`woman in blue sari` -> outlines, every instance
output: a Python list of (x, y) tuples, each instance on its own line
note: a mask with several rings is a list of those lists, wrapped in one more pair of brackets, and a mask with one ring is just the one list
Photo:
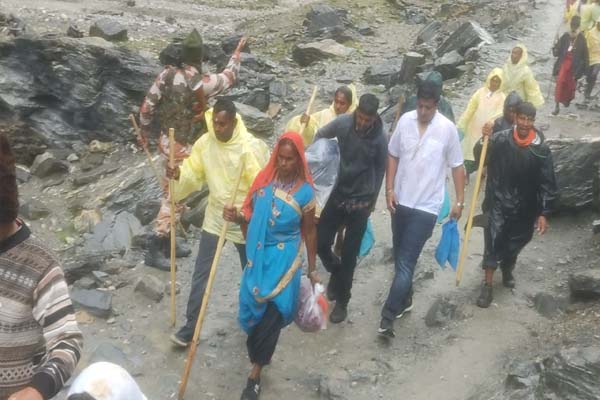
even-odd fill
[(303, 242), (307, 250), (308, 276), (313, 284), (320, 280), (316, 272), (316, 248), (315, 203), (312, 179), (304, 155), (304, 149), (301, 136), (293, 131), (281, 136), (266, 167), (257, 175), (240, 213), (233, 207), (224, 209), (224, 219), (247, 226), (246, 247), (248, 262), (242, 277), (239, 298), (239, 322), (248, 336), (247, 342), (248, 354), (253, 367), (240, 400), (257, 400), (260, 392), (260, 375), (263, 367), (269, 364), (276, 347), (281, 329), (290, 324), (295, 317), (300, 289)]

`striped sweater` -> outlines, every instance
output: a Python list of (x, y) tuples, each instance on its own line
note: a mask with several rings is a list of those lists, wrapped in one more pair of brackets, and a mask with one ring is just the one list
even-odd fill
[(82, 334), (78, 328), (63, 272), (56, 258), (37, 240), (33, 238), (27, 226), (23, 224), (17, 233), (0, 242), (0, 400), (6, 399), (13, 393), (27, 386), (37, 389), (45, 399), (51, 398), (60, 390), (71, 375), (80, 357), (82, 342)]

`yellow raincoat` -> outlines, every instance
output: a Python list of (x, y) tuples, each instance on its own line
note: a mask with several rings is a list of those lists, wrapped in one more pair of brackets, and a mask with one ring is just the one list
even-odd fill
[(527, 62), (528, 56), (527, 50), (524, 45), (520, 44), (516, 46), (522, 49), (523, 53), (521, 59), (516, 65), (512, 63), (510, 55), (503, 69), (503, 80), (502, 91), (507, 95), (513, 90), (517, 92), (525, 102), (531, 102), (537, 108), (541, 107), (544, 103), (544, 99), (539, 86)]
[[(312, 144), (317, 131), (322, 127), (332, 121), (338, 116), (335, 112), (333, 101), (330, 107), (310, 115), (310, 119), (302, 135), (303, 140), (305, 147)], [(301, 125), (300, 119), (301, 115), (294, 117), (287, 123), (286, 131), (292, 131), (299, 132)], [(346, 113), (347, 114), (353, 113), (358, 104), (355, 86), (351, 83), (348, 87), (352, 93), (352, 102)]]
[(458, 122), (457, 127), (465, 133), (462, 143), (463, 156), (465, 160), (475, 160), (473, 152), (473, 148), (477, 141), (481, 138), (483, 125), (488, 122), (493, 120), (502, 115), (503, 111), (503, 107), (506, 95), (500, 89), (493, 92), (490, 91), (490, 84), (493, 77), (498, 77), (503, 83), (503, 73), (501, 68), (494, 68), (488, 76), (484, 86), (477, 90), (471, 98), (466, 109), (461, 116)]
[(581, 22), (580, 26), (582, 31), (587, 31), (595, 28), (597, 19), (600, 18), (600, 4), (596, 3), (589, 3), (589, 0), (588, 3), (582, 7), (581, 16)]
[[(591, 66), (596, 64), (600, 64), (600, 31), (596, 28), (591, 29), (586, 32), (586, 37), (589, 54), (589, 65)], [(597, 22), (597, 24), (600, 23), (600, 17)]]
[[(266, 165), (269, 157), (269, 149), (265, 143), (248, 132), (239, 114), (237, 114), (237, 124), (232, 137), (228, 142), (224, 143), (216, 138), (212, 122), (212, 109), (205, 113), (208, 131), (195, 142), (191, 154), (182, 164), (180, 176), (174, 187), (174, 196), (176, 201), (183, 199), (193, 192), (201, 189), (204, 184), (208, 184), (209, 192), (208, 201), (203, 224), (203, 230), (215, 235), (219, 235), (224, 222), (222, 215), (224, 205), (230, 201), (231, 193), (239, 175), (242, 161), (244, 161), (244, 170), (236, 198), (235, 205), (239, 210), (250, 187), (259, 171)], [(231, 224), (225, 238), (235, 243), (245, 243), (239, 225)]]

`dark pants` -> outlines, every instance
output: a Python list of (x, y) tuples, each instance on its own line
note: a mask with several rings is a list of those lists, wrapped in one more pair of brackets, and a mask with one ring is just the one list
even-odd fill
[(517, 260), (519, 254), (522, 250), (532, 239), (535, 227), (535, 219), (526, 218), (514, 219), (503, 219), (490, 217), (488, 225), (484, 229), (484, 245), (483, 268), (491, 268), (495, 269), (498, 267), (505, 270), (512, 270)]
[[(330, 286), (336, 296), (336, 303), (346, 307), (350, 299), (353, 278), (362, 239), (366, 230), (370, 209), (366, 207), (349, 211), (330, 200), (322, 212), (317, 228), (317, 252), (326, 270), (331, 273)], [(332, 252), (332, 247), (336, 233), (341, 226), (345, 225), (346, 229), (342, 247), (341, 260)]]
[(587, 97), (591, 96), (591, 93), (596, 83), (597, 78), (599, 73), (600, 73), (600, 64), (596, 64), (589, 66), (588, 71), (586, 78), (586, 83), (585, 96)]
[(383, 318), (392, 320), (404, 310), (406, 302), (411, 292), (415, 267), (425, 243), (431, 236), (437, 219), (436, 215), (419, 210), (397, 205), (396, 210), (392, 217), (393, 246), (395, 265), (395, 275), (388, 296), (381, 313)]
[[(218, 241), (218, 236), (202, 230), (200, 237), (199, 248), (192, 279), (191, 288), (187, 306), (186, 315), (187, 321), (177, 334), (180, 338), (188, 341), (192, 339), (207, 283), (210, 272), (210, 268), (214, 258)], [(234, 244), (239, 254), (240, 262), (243, 269), (247, 262), (245, 244)]]
[(247, 347), (248, 353), (251, 363), (256, 364), (262, 367), (269, 364), (274, 353), (280, 334), (284, 322), (281, 314), (274, 303), (269, 302), (265, 312), (261, 320), (252, 330), (247, 339)]

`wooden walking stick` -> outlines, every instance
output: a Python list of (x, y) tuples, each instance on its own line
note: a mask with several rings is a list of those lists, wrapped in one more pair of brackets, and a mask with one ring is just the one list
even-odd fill
[[(216, 268), (219, 262), (225, 239), (226, 234), (229, 227), (229, 221), (225, 221), (221, 230), (219, 239), (217, 245), (215, 255), (213, 259), (207, 284), (204, 294), (198, 318), (196, 324), (193, 338), (190, 344), (190, 347), (178, 395), (178, 400), (183, 400), (186, 388), (196, 352), (209, 298), (216, 273)], [(240, 172), (231, 195), (229, 205), (234, 205), (239, 187), (244, 171), (244, 163), (243, 158), (240, 167)]]
[(459, 262), (457, 270), (456, 286), (459, 286), (461, 281), (463, 268), (467, 253), (475, 210), (477, 203), (482, 176), (486, 157), (489, 138), (485, 135), (480, 156), (479, 164), (469, 213), (465, 235), (460, 254)]
[[(174, 194), (174, 180), (169, 178), (170, 217), (170, 257), (171, 297), (171, 325), (176, 326), (176, 214)], [(174, 128), (169, 128), (169, 168), (175, 168), (175, 147)]]
[[(314, 86), (313, 91), (311, 96), (307, 107), (306, 114), (310, 117), (311, 110), (315, 99), (317, 94), (318, 88), (317, 86)], [(308, 123), (301, 123), (300, 129), (299, 133), (302, 137), (307, 124)]]
[[(159, 182), (160, 185), (161, 180), (160, 175), (157, 168), (147, 147), (148, 146), (143, 146), (143, 149), (146, 155), (149, 162), (150, 166), (154, 173), (158, 182)], [(137, 123), (133, 114), (129, 114), (129, 118), (134, 128), (137, 137), (141, 137), (141, 133), (140, 129), (137, 124)]]

